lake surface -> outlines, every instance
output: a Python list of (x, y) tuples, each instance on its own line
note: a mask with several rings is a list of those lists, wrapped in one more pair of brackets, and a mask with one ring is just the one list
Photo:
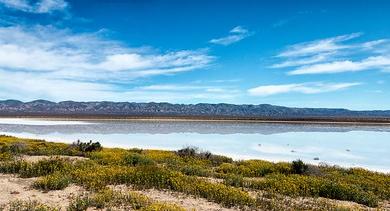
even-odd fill
[(53, 141), (70, 143), (77, 140), (86, 141), (99, 141), (103, 146), (114, 147), (176, 150), (186, 146), (195, 146), (213, 153), (225, 155), (237, 159), (262, 159), (272, 161), (290, 161), (298, 159), (315, 164), (324, 163), (346, 167), (362, 167), (383, 172), (390, 172), (390, 125), (305, 124), (271, 123), (225, 122), (150, 120), (80, 121), (60, 121), (40, 119), (32, 119), (0, 118), (0, 134), (11, 135), (21, 137), (38, 138)]

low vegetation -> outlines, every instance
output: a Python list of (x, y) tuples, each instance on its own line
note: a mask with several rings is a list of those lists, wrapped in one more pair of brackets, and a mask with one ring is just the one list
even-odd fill
[[(47, 142), (40, 140), (28, 140), (5, 136), (0, 136), (0, 173), (7, 174), (17, 174), (21, 177), (40, 177), (33, 183), (33, 188), (46, 191), (63, 189), (72, 184), (84, 187), (88, 193), (80, 195), (72, 200), (68, 210), (84, 210), (88, 208), (105, 209), (117, 208), (126, 210), (130, 209), (151, 210), (184, 210), (180, 207), (172, 204), (154, 202), (145, 196), (132, 192), (117, 192), (107, 188), (113, 185), (127, 185), (139, 190), (152, 188), (160, 190), (168, 190), (206, 199), (228, 208), (249, 209), (282, 210), (287, 208), (302, 210), (348, 210), (349, 208), (321, 198), (349, 201), (357, 203), (364, 207), (378, 207), (382, 202), (390, 200), (390, 175), (356, 168), (346, 169), (330, 166), (315, 166), (306, 164), (300, 160), (289, 163), (285, 162), (275, 163), (259, 160), (236, 161), (224, 156), (214, 155), (208, 152), (203, 152), (196, 148), (188, 147), (174, 152), (170, 151), (131, 149), (103, 148), (96, 142), (91, 142), (84, 143), (79, 141), (71, 145)], [(34, 162), (30, 162), (20, 159), (21, 155), (46, 155), (52, 157)], [(13, 202), (12, 206), (42, 206), (50, 210), (50, 208), (35, 202)], [(88, 159), (71, 160), (62, 156), (81, 156)], [(299, 197), (307, 198), (311, 200), (295, 203)], [(39, 210), (37, 209), (18, 209), (22, 210)]]
[(185, 211), (185, 209), (173, 204), (162, 203), (158, 203), (154, 202), (144, 195), (134, 192), (128, 192), (126, 193), (115, 191), (108, 189), (103, 190), (92, 194), (86, 194), (78, 196), (72, 200), (68, 208), (68, 211), (73, 211), (86, 210), (89, 208), (103, 209), (120, 208), (124, 210), (133, 210), (156, 211)]

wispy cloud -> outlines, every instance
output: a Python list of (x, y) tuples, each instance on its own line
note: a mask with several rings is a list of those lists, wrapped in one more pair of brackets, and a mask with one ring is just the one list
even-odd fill
[(116, 41), (102, 38), (99, 33), (77, 34), (64, 30), (59, 30), (53, 27), (39, 26), (28, 28), (18, 26), (16, 27), (0, 27), (0, 67), (10, 71), (31, 71), (42, 72), (53, 77), (71, 79), (76, 77), (83, 80), (98, 80), (100, 79), (125, 81), (140, 77), (178, 73), (206, 67), (214, 60), (213, 56), (208, 55), (206, 50), (184, 50), (167, 52), (158, 54), (144, 50), (141, 48), (129, 48)]
[(280, 63), (275, 64), (271, 65), (271, 68), (281, 68), (298, 66), (311, 64), (320, 62), (325, 61), (333, 54), (328, 52), (329, 53), (321, 53), (317, 55), (310, 56), (304, 57), (297, 59), (289, 59)]
[(237, 26), (230, 30), (229, 35), (223, 37), (210, 40), (209, 42), (214, 44), (223, 45), (227, 46), (240, 41), (252, 35), (253, 33), (248, 31), (248, 30), (241, 26)]
[(364, 42), (353, 42), (354, 39), (363, 35), (360, 33), (352, 33), (354, 34), (343, 35), (325, 39), (301, 43), (290, 46), (276, 56), (278, 62), (270, 66), (272, 68), (289, 68), (288, 73), (290, 75), (315, 74), (323, 74), (347, 72), (352, 72), (375, 69), (377, 70), (386, 71), (390, 69), (390, 51), (387, 50), (390, 45), (390, 40), (386, 39), (372, 40)]
[[(69, 30), (62, 30), (49, 26), (42, 26), (38, 25), (31, 27), (18, 26), (8, 27), (0, 27), (0, 78), (5, 79), (0, 85), (0, 98), (11, 98), (29, 100), (40, 98), (57, 101), (62, 100), (103, 100), (154, 101), (187, 102), (202, 101), (206, 102), (222, 100), (228, 101), (233, 98), (233, 93), (216, 86), (166, 85), (155, 85), (132, 88), (131, 83), (138, 78), (170, 74), (207, 68), (214, 61), (214, 57), (208, 54), (207, 50), (202, 49), (161, 52), (155, 49), (143, 48), (131, 48), (117, 41), (106, 38), (100, 32), (90, 33), (75, 33)], [(188, 90), (183, 93), (180, 89)]]
[(25, 12), (32, 13), (51, 13), (55, 11), (61, 11), (65, 10), (68, 6), (67, 2), (63, 0), (41, 0), (35, 3), (31, 3), (30, 1), (26, 0), (0, 0), (0, 4), (2, 4), (8, 8)]
[(309, 56), (316, 55), (320, 53), (327, 53), (332, 52), (343, 49), (350, 48), (351, 46), (342, 43), (342, 42), (347, 41), (360, 36), (363, 34), (359, 33), (353, 33), (353, 34), (338, 36), (330, 38), (301, 43), (297, 44), (287, 47), (287, 49), (279, 54), (278, 53), (278, 57), (294, 57)]
[(362, 84), (357, 82), (351, 83), (330, 83), (314, 82), (312, 83), (305, 83), (270, 85), (259, 86), (248, 90), (248, 93), (253, 96), (267, 96), (279, 94), (292, 93), (312, 94), (330, 92), (348, 88)]
[(380, 69), (385, 70), (390, 67), (390, 57), (377, 56), (371, 57), (358, 61), (353, 61), (347, 60), (330, 62), (328, 63), (323, 63), (306, 66), (301, 67), (289, 72), (290, 75), (314, 74), (336, 73), (345, 72), (353, 72), (366, 70), (371, 69)]
[(68, 100), (83, 101), (97, 101), (101, 100), (118, 101), (145, 102), (160, 102), (183, 103), (191, 103), (204, 102), (217, 103), (221, 101), (228, 102), (233, 102), (240, 95), (231, 90), (223, 87), (213, 87), (222, 91), (220, 92), (214, 92), (209, 86), (199, 87), (191, 87), (179, 84), (163, 85), (150, 85), (150, 86), (119, 88), (117, 86), (110, 84), (71, 80), (55, 79), (49, 76), (39, 75), (29, 72), (9, 72), (0, 69), (0, 78), (8, 78), (0, 84), (0, 99), (9, 99), (7, 98), (27, 100), (46, 99), (56, 101)]
[(199, 91), (205, 93), (212, 93), (233, 94), (238, 94), (240, 91), (234, 87), (230, 86), (214, 85), (202, 85), (198, 84), (195, 82), (188, 84), (157, 84), (145, 86), (137, 87), (136, 90), (158, 91), (167, 91), (184, 92)]

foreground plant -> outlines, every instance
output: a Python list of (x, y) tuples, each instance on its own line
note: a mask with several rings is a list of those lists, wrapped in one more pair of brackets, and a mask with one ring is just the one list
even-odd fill
[(154, 202), (145, 195), (134, 192), (125, 192), (114, 191), (110, 189), (105, 189), (102, 191), (100, 191), (94, 194), (86, 194), (78, 196), (72, 200), (68, 208), (68, 211), (76, 211), (87, 210), (88, 208), (105, 209), (117, 209), (128, 210), (161, 211), (184, 211), (185, 209), (173, 204), (162, 203)]
[[(365, 206), (376, 207), (382, 202), (390, 199), (390, 175), (359, 169), (345, 169), (332, 166), (318, 166), (308, 165), (299, 160), (291, 163), (284, 162), (276, 163), (258, 160), (234, 161), (228, 158), (201, 151), (195, 148), (185, 148), (176, 152), (157, 150), (123, 149), (100, 148), (92, 142), (84, 144), (78, 142), (78, 146), (46, 142), (37, 140), (24, 140), (13, 137), (0, 136), (0, 173), (16, 174), (21, 177), (39, 177), (33, 185), (34, 188), (47, 191), (64, 189), (71, 183), (84, 187), (90, 194), (80, 196), (72, 202), (72, 210), (82, 210), (88, 207), (103, 208), (126, 206), (135, 209), (170, 210), (169, 205), (163, 204), (155, 204), (132, 193), (119, 193), (105, 190), (110, 185), (125, 185), (142, 190), (152, 188), (160, 190), (168, 190), (206, 199), (226, 207), (245, 209), (283, 210), (287, 207), (299, 210), (335, 210), (345, 209), (327, 202), (331, 199), (335, 199), (355, 202)], [(32, 163), (20, 159), (20, 155), (42, 155), (55, 156)], [(75, 161), (66, 159), (61, 155), (76, 155), (86, 157)], [(325, 201), (316, 199), (321, 196)]]

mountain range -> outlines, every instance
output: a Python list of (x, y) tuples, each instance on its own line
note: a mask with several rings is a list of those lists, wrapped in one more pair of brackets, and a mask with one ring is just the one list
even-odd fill
[(218, 119), (243, 119), (276, 120), (359, 120), (386, 121), (390, 120), (390, 110), (356, 111), (345, 109), (313, 108), (298, 108), (277, 106), (266, 104), (253, 105), (217, 104), (209, 104), (205, 103), (193, 104), (149, 103), (117, 102), (100, 101), (98, 102), (86, 102), (64, 101), (58, 103), (44, 100), (37, 100), (29, 102), (23, 102), (15, 100), (5, 100), (0, 102), (0, 116), (45, 116), (49, 117), (53, 116), (86, 117), (110, 117), (114, 118), (149, 117), (195, 118)]

